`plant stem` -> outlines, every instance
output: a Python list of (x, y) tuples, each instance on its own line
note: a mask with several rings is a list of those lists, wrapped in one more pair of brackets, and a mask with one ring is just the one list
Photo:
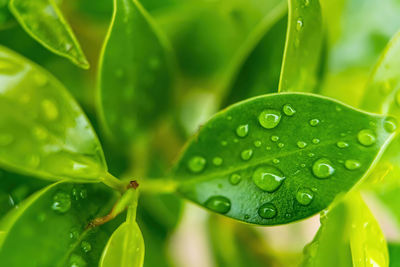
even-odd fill
[(116, 190), (120, 192), (121, 194), (125, 192), (127, 188), (126, 189), (126, 184), (122, 181), (118, 179), (109, 173), (107, 172), (105, 176), (101, 178), (103, 178), (103, 183), (111, 188)]
[(154, 193), (173, 193), (177, 190), (178, 182), (170, 179), (147, 179), (145, 180), (141, 180), (140, 189), (145, 192)]

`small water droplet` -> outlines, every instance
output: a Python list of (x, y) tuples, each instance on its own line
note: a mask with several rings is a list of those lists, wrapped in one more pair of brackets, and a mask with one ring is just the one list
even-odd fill
[(233, 174), (229, 177), (229, 181), (232, 185), (236, 185), (240, 183), (242, 179), (240, 175), (238, 174)]
[(241, 153), (241, 157), (242, 159), (247, 161), (248, 160), (251, 158), (253, 154), (253, 150), (251, 149), (246, 149), (248, 150), (243, 150)]
[(304, 0), (304, 3), (305, 7), (309, 6), (311, 0)]
[(271, 150), (271, 146), (267, 146), (266, 149), (266, 150), (270, 151), (268, 150)]
[(320, 139), (316, 138), (314, 138), (313, 140), (312, 138), (312, 143), (315, 144), (316, 144), (320, 143)]
[(41, 104), (42, 109), (45, 116), (48, 120), (54, 120), (58, 118), (59, 114), (59, 112), (57, 106), (53, 101), (48, 99), (44, 99)]
[(278, 146), (280, 148), (282, 148), (286, 145), (283, 143), (279, 143)]
[(300, 16), (297, 20), (296, 25), (296, 30), (299, 31), (302, 29), (303, 25), (303, 20)]
[(336, 144), (338, 148), (345, 148), (349, 147), (349, 144), (346, 142), (342, 141), (338, 141)]
[(280, 163), (280, 160), (276, 158), (275, 158), (271, 161), (275, 164), (276, 164)]
[(258, 117), (259, 122), (261, 126), (267, 129), (271, 129), (276, 127), (279, 123), (281, 119), (281, 112), (271, 109), (266, 110), (262, 111)]
[(228, 142), (227, 144), (227, 141), (221, 141), (221, 145), (223, 146), (227, 146)]
[(71, 230), (69, 234), (69, 238), (75, 241), (76, 240), (78, 240), (80, 233), (79, 229), (75, 228), (71, 229)]
[(196, 157), (192, 157), (188, 162), (188, 166), (189, 170), (193, 172), (194, 173), (198, 173), (202, 171), (205, 167), (206, 163), (206, 159), (202, 157), (198, 156), (194, 156)]
[(223, 196), (213, 196), (208, 199), (205, 204), (206, 207), (211, 210), (222, 214), (226, 214), (230, 210), (231, 206), (231, 203), (229, 199)]
[(269, 192), (273, 192), (277, 190), (283, 182), (285, 180), (285, 176), (284, 175), (280, 170), (273, 166), (262, 166), (258, 168), (257, 168), (253, 174), (252, 178), (257, 187), (264, 191)]
[(387, 117), (384, 122), (384, 128), (386, 131), (390, 133), (394, 132), (397, 128), (397, 122), (395, 118), (391, 117)]
[(271, 203), (266, 203), (259, 207), (258, 212), (259, 216), (263, 218), (268, 219), (274, 218), (277, 214), (277, 210), (275, 206)]
[(303, 168), (306, 167), (306, 164), (303, 163), (299, 165)]
[(310, 126), (314, 127), (318, 125), (320, 122), (318, 119), (311, 119), (309, 122)]
[(329, 159), (325, 158), (321, 158), (314, 162), (314, 163), (312, 167), (312, 171), (315, 176), (322, 179), (332, 176), (335, 170), (332, 165), (331, 161)]
[(307, 145), (307, 143), (303, 141), (298, 141), (297, 144), (298, 148), (302, 148), (301, 149), (306, 147)]
[(86, 253), (90, 252), (92, 248), (91, 244), (87, 241), (82, 241), (81, 246), (82, 251)]
[(249, 129), (248, 128), (248, 124), (244, 125), (242, 125), (238, 126), (236, 130), (236, 134), (240, 137), (246, 137), (248, 134)]
[(260, 140), (256, 140), (255, 142), (254, 140), (254, 146), (258, 148), (261, 147), (262, 143)]
[(373, 145), (376, 141), (376, 137), (372, 130), (368, 129), (363, 129), (358, 133), (357, 137), (360, 144), (365, 146), (369, 146)]
[(77, 200), (85, 199), (87, 196), (87, 190), (82, 186), (75, 186), (76, 187), (73, 187), (72, 192), (72, 196), (75, 200), (79, 201)]
[(300, 204), (306, 206), (310, 204), (312, 202), (313, 198), (313, 193), (310, 189), (306, 188), (302, 188), (298, 190), (296, 195), (296, 199), (299, 203)]
[(350, 159), (345, 161), (345, 165), (346, 169), (350, 170), (354, 170), (359, 168), (361, 167), (361, 163), (359, 161)]
[(213, 164), (216, 166), (221, 166), (223, 162), (223, 159), (220, 157), (217, 157), (213, 158)]
[(234, 143), (238, 143), (239, 141), (236, 137), (233, 141)]
[(86, 261), (80, 256), (76, 254), (72, 254), (69, 260), (69, 266), (72, 267), (86, 267), (87, 265)]
[(276, 142), (280, 139), (279, 138), (278, 136), (271, 136), (271, 141)]
[(0, 146), (6, 146), (11, 144), (14, 140), (14, 136), (10, 134), (4, 133), (0, 133)]
[(53, 202), (51, 208), (55, 211), (59, 213), (66, 213), (71, 207), (71, 199), (69, 194), (63, 192), (59, 192), (55, 194), (53, 198)]
[(309, 153), (308, 154), (309, 157), (314, 157), (315, 155), (315, 154), (311, 152)]
[(283, 107), (283, 111), (285, 115), (289, 116), (293, 116), (296, 112), (296, 110), (289, 104), (285, 104)]

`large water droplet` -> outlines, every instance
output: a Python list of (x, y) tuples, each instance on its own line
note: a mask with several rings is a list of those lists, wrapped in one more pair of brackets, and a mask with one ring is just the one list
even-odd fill
[(214, 157), (213, 160), (213, 164), (216, 166), (221, 166), (223, 162), (223, 159), (220, 157)]
[(247, 161), (248, 160), (252, 157), (253, 153), (253, 150), (252, 149), (248, 149), (241, 152), (241, 157), (242, 159)]
[(56, 105), (53, 101), (48, 99), (44, 99), (41, 104), (43, 112), (45, 116), (48, 120), (54, 120), (58, 118), (59, 113), (58, 109)]
[(337, 145), (338, 148), (345, 148), (349, 146), (350, 145), (346, 142), (342, 141), (338, 141), (336, 145)]
[(307, 145), (307, 143), (303, 141), (298, 141), (297, 144), (298, 147), (301, 148), (305, 148)]
[(242, 125), (238, 126), (236, 130), (236, 134), (240, 137), (244, 137), (248, 135), (248, 124), (244, 125)]
[(296, 110), (289, 104), (285, 104), (283, 107), (283, 111), (285, 115), (289, 116), (293, 116), (296, 112)]
[(298, 190), (296, 196), (296, 200), (302, 205), (308, 205), (312, 202), (313, 198), (313, 193), (310, 189), (306, 188), (302, 188)]
[(358, 138), (359, 143), (365, 146), (369, 146), (373, 145), (376, 141), (376, 137), (372, 130), (368, 129), (364, 129), (360, 131), (357, 136)]
[(261, 126), (267, 129), (271, 129), (276, 127), (279, 123), (281, 119), (281, 112), (272, 109), (268, 109), (261, 112), (258, 118), (259, 122)]
[(283, 182), (285, 178), (284, 174), (278, 169), (276, 167), (270, 166), (262, 166), (258, 168), (257, 168), (253, 174), (252, 178), (257, 187), (264, 191), (269, 192), (273, 192), (277, 190)]
[(205, 167), (206, 163), (206, 159), (202, 157), (198, 156), (194, 156), (196, 157), (192, 157), (188, 162), (188, 166), (189, 170), (193, 172), (194, 173), (198, 173), (202, 171)]
[(82, 251), (86, 253), (90, 252), (92, 249), (92, 248), (91, 244), (87, 241), (82, 241), (81, 246)]
[(311, 119), (309, 122), (310, 126), (314, 127), (318, 125), (320, 122), (318, 119)]
[(350, 159), (345, 161), (345, 165), (346, 169), (350, 170), (354, 170), (359, 168), (361, 167), (361, 163), (359, 161)]
[(299, 31), (302, 29), (303, 25), (303, 19), (300, 17), (299, 17), (296, 22), (296, 30)]
[(271, 203), (266, 203), (259, 207), (258, 212), (259, 216), (263, 218), (268, 219), (274, 218), (277, 214), (277, 210), (275, 206)]
[(397, 128), (397, 122), (395, 118), (391, 117), (387, 117), (384, 122), (384, 128), (386, 131), (390, 133), (394, 132)]
[(206, 207), (211, 210), (222, 214), (228, 213), (231, 207), (231, 203), (229, 199), (223, 196), (213, 196), (208, 199), (205, 204)]
[(229, 181), (232, 185), (236, 185), (240, 183), (242, 178), (241, 177), (239, 174), (233, 174), (229, 177)]
[(329, 159), (325, 158), (321, 158), (314, 162), (312, 169), (313, 174), (318, 178), (324, 179), (329, 177), (332, 176), (335, 170), (332, 165), (331, 161)]
[(51, 208), (55, 211), (59, 213), (66, 213), (71, 207), (71, 199), (69, 194), (63, 192), (59, 192), (55, 194), (53, 198), (53, 202)]

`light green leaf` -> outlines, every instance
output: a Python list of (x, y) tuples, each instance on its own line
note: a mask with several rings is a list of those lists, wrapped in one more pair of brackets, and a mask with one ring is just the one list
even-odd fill
[[(87, 266), (97, 266), (103, 249), (108, 239), (121, 222), (120, 217), (104, 225), (94, 228), (86, 228), (93, 218), (104, 216), (111, 208), (116, 196), (112, 190), (100, 184), (93, 184), (81, 185), (61, 182), (50, 186), (42, 190), (31, 197), (12, 213), (8, 216), (0, 227), (0, 231), (6, 230), (0, 250), (0, 266)], [(19, 253), (15, 251), (23, 251), (23, 258)]]
[(316, 85), (318, 68), (320, 61), (323, 37), (323, 26), (321, 12), (321, 8), (318, 0), (289, 0), (289, 16), (285, 50), (283, 60), (279, 88), (279, 92), (295, 91), (312, 92)]
[(112, 21), (103, 49), (99, 74), (100, 108), (103, 125), (109, 136), (120, 142), (130, 143), (136, 135), (155, 123), (169, 103), (171, 83), (170, 59), (166, 56), (170, 53), (164, 40), (150, 17), (137, 0), (114, 0), (114, 13)]
[(67, 58), (77, 65), (85, 69), (89, 68), (89, 64), (83, 53), (77, 40), (72, 30), (65, 19), (54, 0), (37, 0), (33, 1), (27, 0), (10, 0), (9, 8), (17, 20), (25, 30), (30, 35), (45, 47), (56, 54)]
[(103, 252), (100, 262), (99, 267), (107, 267), (112, 266), (119, 267), (139, 267), (143, 266), (144, 256), (144, 241), (140, 229), (136, 223), (131, 223), (125, 222), (114, 232), (107, 244)]
[(38, 66), (4, 47), (0, 47), (0, 165), (5, 168), (47, 179), (56, 180), (66, 178), (78, 180), (99, 180), (106, 171), (106, 166), (101, 146), (88, 120), (81, 109), (68, 92), (54, 77)]
[(187, 198), (214, 211), (245, 222), (264, 225), (282, 224), (308, 217), (326, 208), (339, 193), (347, 191), (364, 176), (393, 136), (392, 129), (387, 127), (392, 118), (362, 112), (330, 99), (310, 94), (294, 93), (282, 93), (257, 97), (229, 107), (216, 115), (200, 129), (199, 133), (188, 143), (175, 168), (173, 175), (178, 184), (178, 191)]

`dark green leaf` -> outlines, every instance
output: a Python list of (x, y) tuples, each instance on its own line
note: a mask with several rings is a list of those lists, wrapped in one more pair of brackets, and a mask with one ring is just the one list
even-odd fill
[(101, 146), (89, 122), (80, 108), (64, 87), (53, 77), (43, 69), (4, 47), (0, 47), (0, 77), (1, 81), (0, 92), (0, 164), (6, 168), (52, 180), (67, 178), (83, 180), (99, 180), (106, 171), (106, 166)]
[(13, 20), (12, 19), (12, 15), (9, 10), (8, 7), (9, 0), (0, 0), (0, 30), (1, 30), (6, 27), (11, 25)]
[(10, 10), (27, 33), (51, 51), (59, 55), (67, 58), (77, 65), (83, 68), (89, 68), (89, 64), (86, 59), (82, 51), (78, 42), (71, 29), (54, 0), (37, 0), (33, 1), (27, 0), (10, 0)]
[(289, 15), (287, 35), (279, 87), (279, 92), (295, 91), (312, 92), (316, 85), (317, 79), (318, 67), (320, 62), (321, 50), (323, 42), (323, 26), (321, 12), (321, 8), (318, 0), (289, 0)]
[(396, 243), (389, 243), (388, 246), (390, 261), (389, 267), (400, 267), (400, 244)]
[(114, 0), (114, 13), (110, 29), (104, 44), (99, 75), (100, 89), (100, 111), (105, 129), (110, 136), (121, 142), (130, 143), (136, 135), (155, 123), (168, 105), (172, 80), (171, 79), (170, 63), (167, 54), (168, 49), (165, 41), (161, 36), (148, 13), (143, 8), (137, 0)]
[(286, 223), (308, 217), (327, 207), (337, 194), (347, 191), (364, 176), (379, 154), (393, 136), (391, 125), (392, 118), (362, 112), (330, 99), (309, 94), (289, 93), (266, 95), (236, 104), (213, 117), (188, 144), (177, 165), (173, 174), (178, 184), (178, 191), (187, 198), (210, 209), (236, 219), (255, 224), (269, 225)]

